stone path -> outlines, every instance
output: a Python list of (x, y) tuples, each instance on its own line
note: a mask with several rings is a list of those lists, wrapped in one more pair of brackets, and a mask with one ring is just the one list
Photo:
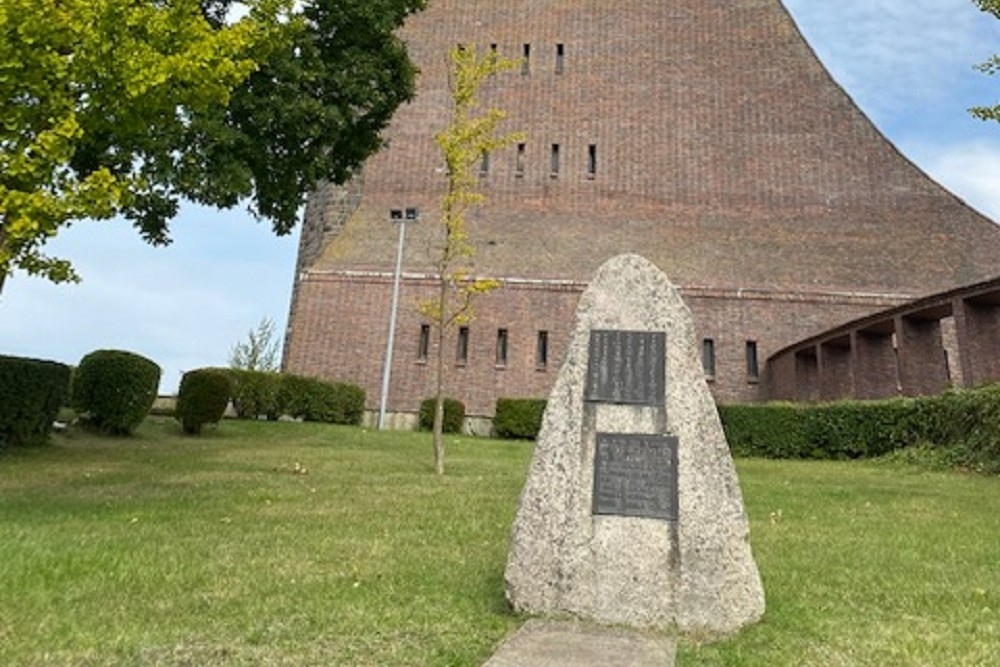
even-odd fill
[(587, 667), (592, 666), (613, 667), (674, 667), (675, 642), (667, 637), (622, 629), (596, 626), (579, 622), (533, 619), (524, 624), (520, 629), (505, 641), (483, 667)]

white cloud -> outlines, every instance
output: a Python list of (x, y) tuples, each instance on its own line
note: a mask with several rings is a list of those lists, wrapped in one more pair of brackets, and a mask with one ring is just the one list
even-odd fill
[(912, 156), (932, 178), (962, 198), (971, 206), (996, 221), (1000, 221), (1000, 127), (997, 127), (997, 139), (943, 145), (931, 143), (916, 144), (907, 147), (906, 152)]
[(814, 0), (784, 0), (805, 36), (833, 75), (878, 123), (911, 113), (932, 101), (940, 101), (955, 95), (957, 90), (979, 74), (972, 69), (974, 65), (986, 59), (1000, 40), (1000, 21), (979, 11), (970, 0), (839, 0), (835, 2), (818, 2)]

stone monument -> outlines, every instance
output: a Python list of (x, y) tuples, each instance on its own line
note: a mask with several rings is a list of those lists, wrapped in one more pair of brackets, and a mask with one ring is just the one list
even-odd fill
[(736, 473), (715, 405), (703, 375), (691, 313), (664, 274), (639, 255), (621, 255), (604, 264), (580, 299), (575, 328), (563, 365), (550, 397), (513, 528), (505, 577), (508, 599), (516, 609), (533, 613), (567, 614), (592, 621), (710, 636), (727, 635), (760, 618), (764, 610), (763, 587), (749, 546), (749, 529)]

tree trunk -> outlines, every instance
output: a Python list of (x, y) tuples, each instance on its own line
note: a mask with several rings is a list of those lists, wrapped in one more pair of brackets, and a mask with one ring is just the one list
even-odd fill
[(435, 408), (432, 432), (433, 436), (434, 461), (435, 471), (438, 475), (444, 475), (444, 446), (442, 434), (443, 429), (444, 375), (445, 314), (447, 305), (447, 291), (448, 287), (442, 270), (438, 305), (440, 309), (437, 330), (438, 336), (435, 399)]
[(439, 475), (444, 475), (444, 447), (442, 433), (443, 429), (444, 403), (443, 387), (444, 351), (444, 326), (438, 326), (438, 347), (436, 377), (435, 407), (432, 432), (433, 436), (433, 443), (435, 472)]

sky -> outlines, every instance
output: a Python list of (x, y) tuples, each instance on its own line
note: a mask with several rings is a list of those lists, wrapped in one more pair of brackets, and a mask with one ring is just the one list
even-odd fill
[[(175, 393), (182, 373), (198, 367), (228, 365), (231, 350), (265, 317), (275, 322), (280, 333), (286, 328), (299, 232), (280, 238), (243, 210), (220, 211), (188, 205), (171, 226), (173, 243), (165, 248), (149, 247), (124, 221), (82, 222), (62, 232), (47, 248), (49, 254), (70, 259), (84, 280), (79, 284), (54, 285), (19, 273), (8, 279), (0, 298), (0, 354), (50, 359), (74, 365), (87, 353), (97, 349), (125, 349), (147, 356), (162, 366), (161, 393)], [(1000, 50), (1000, 20), (979, 11), (970, 0), (786, 0), (785, 5), (814, 50), (834, 77), (890, 141), (929, 175), (986, 215), (1000, 221), (1000, 123), (986, 123), (968, 116), (967, 107), (1000, 103), (1000, 78), (986, 76), (973, 67)]]

